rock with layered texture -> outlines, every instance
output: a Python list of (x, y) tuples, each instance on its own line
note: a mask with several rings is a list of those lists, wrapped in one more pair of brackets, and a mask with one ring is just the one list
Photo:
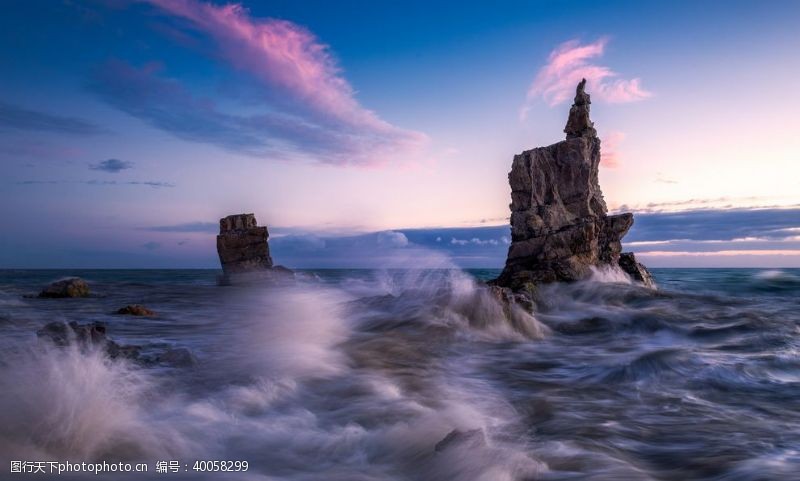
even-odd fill
[(217, 238), (217, 248), (224, 275), (238, 274), (268, 270), (273, 267), (273, 262), (269, 251), (267, 226), (258, 226), (254, 214), (237, 214), (220, 219), (220, 232)]
[(532, 149), (515, 156), (508, 179), (512, 190), (511, 217), (511, 229), (512, 239), (505, 267), (495, 284), (514, 289), (519, 289), (542, 283), (575, 281), (588, 277), (593, 267), (618, 266), (621, 252), (621, 240), (633, 224), (633, 214), (609, 215), (598, 181), (601, 143), (590, 117), (590, 97), (585, 91), (585, 79), (578, 85), (565, 130), (566, 140), (549, 146)]

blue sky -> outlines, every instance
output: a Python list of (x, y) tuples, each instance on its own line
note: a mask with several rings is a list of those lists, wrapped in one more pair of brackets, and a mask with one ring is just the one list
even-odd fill
[(612, 211), (634, 210), (637, 222), (625, 242), (651, 265), (800, 266), (799, 124), (800, 92), (792, 86), (800, 71), (798, 56), (800, 7), (796, 2), (394, 2), (252, 1), (236, 7), (190, 0), (23, 2), (5, 1), (0, 21), (0, 213), (14, 222), (0, 233), (0, 267), (215, 267), (214, 230), (217, 218), (236, 212), (255, 212), (260, 222), (270, 226), (276, 260), (291, 266), (343, 266), (358, 261), (369, 266), (433, 251), (462, 266), (502, 266), (509, 197), (506, 175), (514, 153), (560, 140), (575, 75), (589, 75), (594, 121), (603, 140), (601, 184)]

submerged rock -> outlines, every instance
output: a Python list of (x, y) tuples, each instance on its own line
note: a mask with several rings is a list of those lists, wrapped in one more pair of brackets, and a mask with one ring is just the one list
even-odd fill
[(590, 96), (584, 91), (585, 83), (585, 79), (578, 84), (574, 101), (565, 129), (567, 139), (549, 146), (532, 149), (515, 156), (508, 179), (512, 190), (511, 215), (511, 229), (512, 239), (505, 267), (495, 284), (518, 290), (542, 283), (580, 280), (589, 276), (592, 267), (617, 266), (620, 259), (622, 238), (633, 224), (633, 215), (629, 213), (609, 215), (599, 184), (600, 142), (590, 116)]
[(458, 429), (454, 429), (449, 433), (440, 441), (436, 444), (434, 448), (436, 452), (442, 452), (453, 447), (459, 446), (482, 447), (487, 444), (485, 433), (480, 427), (472, 430), (463, 431)]
[(161, 365), (178, 368), (194, 366), (198, 361), (189, 349), (183, 347), (153, 348), (146, 349), (150, 353), (143, 353), (143, 347), (135, 345), (121, 345), (107, 336), (107, 325), (103, 322), (95, 322), (80, 324), (74, 321), (67, 323), (59, 321), (55, 321), (47, 324), (36, 332), (39, 339), (48, 341), (59, 347), (75, 346), (84, 351), (96, 349), (102, 350), (110, 359), (126, 359), (145, 366)]
[(115, 314), (124, 315), (141, 316), (152, 317), (157, 316), (155, 312), (141, 305), (137, 304), (129, 305), (124, 307), (117, 310)]
[(88, 284), (84, 280), (77, 277), (73, 277), (56, 281), (48, 285), (39, 293), (38, 297), (43, 298), (71, 298), (88, 297), (90, 294), (90, 290)]
[(74, 321), (67, 323), (59, 321), (54, 321), (47, 324), (36, 332), (38, 338), (48, 340), (57, 346), (63, 347), (76, 344), (80, 349), (102, 348), (111, 359), (124, 358), (134, 360), (138, 359), (140, 348), (136, 346), (127, 346), (119, 344), (107, 337), (107, 324), (102, 322), (93, 322), (81, 325)]
[(195, 365), (197, 363), (196, 359), (190, 350), (186, 348), (179, 347), (177, 348), (170, 348), (163, 352), (157, 355), (155, 361), (159, 363), (175, 367), (186, 367)]

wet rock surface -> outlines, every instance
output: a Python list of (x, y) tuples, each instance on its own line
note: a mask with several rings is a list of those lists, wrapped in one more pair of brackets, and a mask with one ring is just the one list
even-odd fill
[(84, 324), (80, 324), (74, 321), (68, 323), (59, 321), (55, 321), (47, 324), (36, 332), (38, 338), (49, 342), (58, 347), (75, 346), (84, 351), (95, 349), (101, 350), (112, 360), (123, 359), (133, 361), (146, 366), (162, 365), (172, 367), (189, 367), (197, 364), (197, 360), (189, 349), (181, 347), (171, 347), (158, 349), (148, 354), (144, 353), (145, 349), (141, 346), (120, 344), (108, 337), (107, 324), (103, 322), (92, 322)]
[(88, 297), (90, 294), (90, 290), (88, 284), (82, 279), (75, 277), (55, 281), (44, 288), (37, 296), (41, 298), (73, 298)]
[(634, 253), (623, 253), (620, 255), (619, 264), (620, 268), (630, 276), (633, 280), (642, 284), (648, 287), (655, 287), (655, 282), (651, 274), (647, 268), (636, 260)]
[(38, 338), (49, 340), (55, 345), (61, 347), (76, 345), (82, 349), (104, 349), (110, 358), (126, 358), (134, 360), (138, 358), (140, 348), (136, 346), (124, 346), (117, 343), (107, 337), (107, 324), (103, 322), (93, 322), (85, 324), (79, 324), (74, 321), (67, 323), (59, 321), (54, 321), (47, 324), (36, 332)]
[(549, 146), (532, 149), (515, 156), (508, 179), (512, 190), (511, 215), (511, 229), (512, 239), (505, 267), (495, 284), (517, 290), (543, 283), (576, 281), (588, 277), (593, 267), (618, 266), (621, 253), (621, 240), (633, 224), (633, 215), (629, 213), (609, 215), (598, 181), (601, 142), (590, 118), (590, 97), (584, 90), (585, 80), (577, 86), (575, 99), (565, 129), (567, 139)]

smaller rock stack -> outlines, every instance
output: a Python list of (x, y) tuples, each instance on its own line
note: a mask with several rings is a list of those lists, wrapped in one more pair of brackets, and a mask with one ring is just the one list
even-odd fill
[(274, 266), (269, 250), (268, 241), (269, 234), (266, 226), (258, 226), (254, 214), (244, 214), (230, 215), (220, 219), (220, 232), (217, 238), (217, 248), (224, 275), (247, 273), (269, 270)]

